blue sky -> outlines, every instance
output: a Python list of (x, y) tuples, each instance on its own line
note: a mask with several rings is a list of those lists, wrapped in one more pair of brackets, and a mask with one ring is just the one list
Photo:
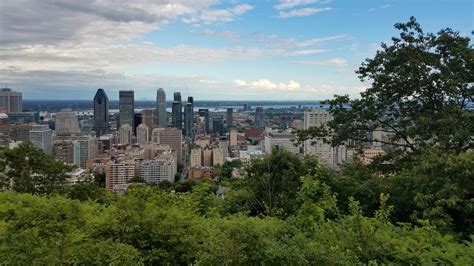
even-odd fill
[(415, 16), (426, 32), (436, 32), (442, 28), (450, 27), (469, 37), (473, 28), (473, 1), (452, 0), (394, 1), (289, 0), (273, 1), (159, 0), (155, 1), (131, 0), (126, 2), (110, 0), (61, 1), (7, 0), (0, 4), (1, 80), (12, 88), (22, 91), (25, 99), (91, 99), (98, 88), (104, 88), (111, 99), (117, 99), (119, 89), (134, 89), (137, 99), (154, 99), (157, 88), (162, 87), (170, 100), (174, 91), (180, 91), (185, 95), (192, 95), (198, 100), (293, 100), (324, 99), (336, 94), (348, 94), (355, 97), (370, 84), (360, 82), (354, 72), (365, 58), (373, 56), (380, 43), (388, 41), (397, 33), (393, 27), (395, 22), (406, 22), (410, 16)]

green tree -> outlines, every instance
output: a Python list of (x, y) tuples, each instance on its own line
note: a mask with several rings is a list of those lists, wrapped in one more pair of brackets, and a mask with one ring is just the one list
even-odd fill
[(42, 151), (36, 148), (30, 143), (24, 143), (13, 149), (5, 149), (0, 150), (0, 170), (3, 170), (0, 176), (0, 183), (3, 189), (10, 189), (16, 192), (38, 194), (50, 194), (62, 188), (65, 182), (69, 172), (74, 168), (56, 160)]
[[(334, 145), (345, 144), (360, 148), (370, 141), (378, 142), (391, 149), (390, 155), (394, 157), (435, 145), (444, 150), (465, 151), (474, 147), (474, 113), (465, 109), (468, 103), (474, 101), (474, 50), (470, 44), (470, 39), (448, 28), (440, 31), (436, 34), (425, 33), (413, 16), (408, 22), (395, 24), (400, 33), (398, 37), (393, 37), (390, 44), (383, 43), (374, 57), (365, 61), (357, 71), (361, 80), (371, 82), (371, 87), (361, 93), (361, 98), (352, 100), (347, 96), (338, 96), (328, 101), (333, 119), (327, 126), (313, 128), (299, 132), (299, 140), (321, 137)], [(369, 139), (370, 133), (375, 130), (379, 130), (387, 134), (388, 139)]]
[(247, 175), (243, 178), (250, 195), (250, 204), (252, 208), (252, 214), (256, 215), (260, 214), (265, 215), (285, 217), (294, 213), (297, 208), (297, 203), (296, 196), (301, 184), (300, 177), (305, 175), (312, 170), (308, 165), (310, 160), (303, 160), (285, 150), (281, 149), (279, 150), (273, 150), (272, 153), (259, 160), (254, 160), (250, 166), (246, 169)]

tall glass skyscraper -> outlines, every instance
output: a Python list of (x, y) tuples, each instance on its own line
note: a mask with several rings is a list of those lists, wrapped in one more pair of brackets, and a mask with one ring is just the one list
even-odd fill
[(258, 128), (263, 128), (265, 126), (264, 123), (264, 117), (263, 113), (264, 111), (263, 107), (256, 107), (255, 118), (255, 126)]
[(227, 108), (227, 124), (228, 132), (230, 132), (230, 131), (233, 126), (233, 108)]
[(156, 99), (157, 109), (156, 111), (157, 115), (157, 123), (158, 127), (163, 128), (167, 127), (166, 122), (166, 95), (163, 89), (161, 88), (160, 87), (157, 91), (157, 95)]
[(188, 102), (186, 103), (184, 115), (185, 133), (186, 136), (190, 138), (193, 138), (194, 128), (194, 124), (193, 101), (193, 97), (188, 97)]
[(182, 103), (181, 96), (180, 92), (174, 92), (174, 100), (172, 104), (172, 126), (177, 129), (182, 129), (182, 115), (183, 117), (182, 108)]
[(95, 95), (94, 100), (94, 130), (98, 136), (100, 136), (109, 133), (109, 100), (104, 90), (99, 88)]
[(120, 126), (127, 124), (128, 124), (132, 127), (135, 125), (134, 120), (134, 91), (130, 90), (128, 91), (119, 91), (119, 122)]

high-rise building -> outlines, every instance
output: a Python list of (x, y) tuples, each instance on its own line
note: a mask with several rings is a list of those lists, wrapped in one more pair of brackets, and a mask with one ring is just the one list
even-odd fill
[(137, 127), (137, 143), (141, 144), (145, 144), (149, 142), (149, 129), (147, 125), (143, 123)]
[(53, 154), (54, 158), (68, 164), (74, 164), (74, 145), (72, 140), (59, 140), (54, 142), (53, 147)]
[(119, 126), (127, 124), (132, 127), (135, 125), (134, 121), (135, 117), (134, 112), (134, 91), (128, 90), (130, 91), (119, 91)]
[(259, 128), (263, 128), (265, 126), (264, 121), (264, 117), (263, 113), (264, 113), (263, 107), (256, 107), (255, 118), (255, 127)]
[(163, 181), (174, 182), (176, 171), (174, 166), (175, 162), (174, 163), (174, 158), (166, 158), (161, 159), (145, 160), (139, 163), (138, 168), (139, 177), (146, 181), (147, 183), (151, 183), (155, 184)]
[(233, 108), (227, 108), (227, 129), (229, 133), (231, 129), (234, 125), (233, 124)]
[(48, 125), (37, 125), (32, 128), (29, 133), (29, 138), (31, 143), (36, 147), (42, 150), (47, 154), (52, 155), (52, 131), (53, 130), (49, 129)]
[(152, 142), (156, 144), (167, 145), (173, 150), (176, 152), (177, 160), (177, 164), (182, 163), (182, 131), (175, 128), (156, 128), (153, 130), (152, 137)]
[(13, 91), (9, 88), (4, 87), (6, 88), (1, 89), (0, 92), (0, 108), (5, 108), (7, 111), (7, 113), (21, 112), (23, 111), (22, 102), (22, 93), (20, 92)]
[(133, 138), (133, 131), (132, 127), (128, 124), (125, 124), (121, 126), (119, 130), (119, 140), (120, 144), (132, 144)]
[(212, 120), (213, 129), (213, 133), (218, 133), (220, 135), (224, 135), (224, 132), (223, 121), (222, 117), (214, 117)]
[(149, 131), (149, 135), (150, 137), (155, 124), (155, 119), (153, 113), (153, 109), (144, 109), (141, 111), (142, 115), (142, 123), (146, 125), (148, 127)]
[[(304, 155), (314, 155), (323, 163), (333, 168), (337, 168), (341, 164), (352, 159), (352, 150), (347, 149), (345, 146), (332, 147), (330, 144), (326, 143), (321, 139), (313, 139), (304, 141)], [(327, 111), (321, 108), (313, 109), (314, 110), (304, 112), (304, 129), (316, 126), (322, 126), (324, 125), (333, 119), (331, 114)]]
[(210, 132), (210, 128), (209, 113), (209, 109), (199, 109), (198, 114), (199, 112), (199, 116), (204, 118), (204, 132), (205, 134), (209, 134)]
[(193, 107), (194, 109), (193, 101), (193, 97), (188, 97), (188, 102), (186, 103), (184, 115), (184, 119), (185, 129), (184, 127), (185, 132), (185, 136), (190, 137), (188, 138), (193, 138), (194, 134), (194, 114)]
[(174, 100), (172, 104), (172, 126), (177, 129), (182, 129), (182, 119), (183, 115), (182, 110), (182, 103), (181, 96), (180, 92), (174, 92)]
[(237, 145), (237, 141), (238, 137), (237, 131), (235, 129), (231, 129), (230, 133), (229, 134), (229, 142), (230, 146), (234, 146)]
[(208, 147), (207, 147), (202, 150), (202, 166), (212, 166), (212, 149)]
[(133, 160), (128, 161), (110, 161), (108, 165), (105, 166), (106, 180), (106, 189), (114, 189), (118, 185), (126, 185), (132, 178), (136, 177), (137, 171), (137, 163)]
[(95, 95), (94, 100), (94, 121), (93, 126), (97, 136), (101, 136), (109, 132), (109, 100), (104, 90), (99, 88)]
[(161, 88), (160, 87), (157, 91), (156, 103), (157, 105), (156, 111), (157, 115), (157, 123), (158, 127), (164, 128), (167, 126), (166, 121), (166, 95), (163, 89)]
[(265, 132), (264, 145), (264, 152), (266, 153), (270, 153), (274, 149), (284, 149), (292, 153), (297, 155), (300, 154), (300, 146), (295, 146), (294, 142), (293, 141), (295, 137), (294, 136), (291, 132), (285, 132), (271, 131), (269, 132)]
[(72, 111), (72, 109), (68, 108), (62, 108), (61, 111), (56, 114), (55, 121), (55, 130), (57, 135), (67, 135), (77, 133), (81, 132), (80, 131), (78, 119), (76, 112)]
[(192, 149), (190, 155), (190, 166), (193, 167), (198, 167), (202, 166), (202, 151), (201, 147), (197, 147)]
[(74, 155), (73, 156), (74, 164), (84, 169), (86, 164), (86, 161), (95, 158), (97, 153), (98, 145), (98, 139), (94, 136), (87, 134), (72, 135), (73, 147), (73, 151)]
[(212, 154), (213, 162), (213, 166), (222, 165), (223, 165), (225, 158), (224, 159), (224, 154), (220, 148), (214, 148)]

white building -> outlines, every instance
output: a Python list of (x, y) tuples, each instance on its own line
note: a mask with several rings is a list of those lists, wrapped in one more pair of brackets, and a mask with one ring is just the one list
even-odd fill
[(294, 141), (293, 143), (294, 137), (294, 135), (290, 132), (285, 132), (269, 131), (265, 133), (264, 144), (264, 152), (268, 154), (274, 149), (284, 149), (296, 155), (300, 154), (300, 145), (295, 146)]
[(75, 133), (79, 133), (80, 129), (77, 114), (69, 108), (63, 108), (65, 109), (61, 109), (61, 111), (56, 114), (55, 121), (55, 130), (57, 135), (62, 135)]
[(121, 126), (119, 130), (119, 140), (120, 144), (132, 144), (133, 138), (133, 129), (129, 124), (125, 124)]
[(147, 125), (143, 123), (137, 127), (137, 143), (142, 144), (150, 143), (149, 142), (150, 138), (149, 137), (149, 129)]
[(47, 125), (35, 125), (29, 132), (29, 139), (32, 144), (36, 147), (42, 150), (47, 154), (52, 155), (53, 144), (52, 143), (52, 130), (48, 128), (50, 127)]
[(238, 134), (236, 130), (234, 129), (232, 129), (229, 134), (230, 146), (233, 146), (237, 145)]
[[(343, 163), (352, 159), (353, 153), (352, 151), (343, 146), (333, 147), (329, 144), (325, 143), (322, 139), (312, 139), (304, 141), (304, 155), (315, 155), (320, 162), (332, 168), (337, 168)], [(332, 120), (332, 115), (327, 111), (321, 108), (317, 109), (314, 109), (310, 111), (304, 112), (304, 129), (317, 126), (317, 127), (322, 126), (326, 124)]]
[(213, 167), (214, 166), (219, 165), (223, 165), (225, 159), (224, 154), (220, 148), (214, 148), (212, 152)]
[(174, 182), (176, 173), (175, 162), (173, 157), (166, 159), (159, 159), (147, 160), (140, 162), (138, 167), (139, 177), (143, 178), (146, 182), (151, 183), (158, 183), (164, 181)]
[(73, 146), (74, 155), (73, 156), (74, 164), (82, 168), (85, 168), (86, 162), (87, 160), (96, 158), (98, 147), (98, 141), (96, 137), (92, 135), (76, 135), (72, 136)]

